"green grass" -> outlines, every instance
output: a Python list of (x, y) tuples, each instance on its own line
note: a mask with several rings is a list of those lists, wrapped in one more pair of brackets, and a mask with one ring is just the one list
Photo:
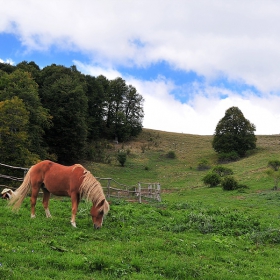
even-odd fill
[[(120, 200), (111, 200), (111, 209), (101, 230), (94, 230), (88, 212), (89, 205), (84, 202), (80, 204), (76, 229), (70, 226), (71, 204), (68, 198), (59, 199), (51, 198), (50, 207), (53, 218), (47, 220), (39, 198), (36, 219), (30, 219), (30, 206), (27, 197), (18, 213), (11, 212), (4, 200), (0, 200), (0, 223), (1, 227), (0, 250), (0, 279), (169, 279), (279, 279), (280, 275), (279, 251), (280, 247), (280, 191), (271, 190), (275, 183), (265, 172), (269, 160), (280, 158), (279, 136), (258, 136), (258, 150), (249, 157), (225, 166), (234, 170), (234, 176), (240, 183), (248, 185), (250, 189), (230, 191), (223, 191), (221, 187), (209, 188), (204, 186), (201, 179), (208, 171), (197, 171), (199, 161), (206, 160), (211, 168), (217, 164), (217, 157), (211, 147), (211, 136), (199, 136), (145, 130), (138, 138), (131, 142), (115, 146), (107, 152), (113, 154), (119, 149), (130, 149), (125, 167), (121, 167), (116, 160), (109, 164), (87, 162), (83, 163), (97, 177), (111, 177), (123, 184), (137, 184), (137, 182), (160, 182), (163, 190), (161, 203), (133, 203)], [(176, 159), (166, 157), (169, 151), (175, 151)]]

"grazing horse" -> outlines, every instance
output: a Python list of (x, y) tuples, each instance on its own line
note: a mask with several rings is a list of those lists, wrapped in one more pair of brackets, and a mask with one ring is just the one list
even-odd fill
[(75, 219), (79, 203), (81, 198), (85, 198), (87, 201), (91, 201), (93, 205), (90, 212), (94, 226), (97, 229), (101, 227), (103, 222), (103, 216), (107, 214), (109, 210), (109, 204), (106, 199), (101, 185), (92, 174), (81, 165), (79, 163), (72, 166), (64, 166), (48, 160), (44, 160), (35, 165), (32, 166), (27, 173), (22, 184), (13, 194), (9, 203), (9, 205), (13, 205), (14, 210), (19, 209), (26, 195), (31, 191), (31, 218), (35, 218), (35, 208), (37, 197), (41, 187), (43, 191), (43, 205), (47, 218), (51, 216), (48, 206), (51, 193), (57, 196), (67, 196), (71, 197), (72, 205), (72, 213), (71, 222), (72, 226), (76, 227)]

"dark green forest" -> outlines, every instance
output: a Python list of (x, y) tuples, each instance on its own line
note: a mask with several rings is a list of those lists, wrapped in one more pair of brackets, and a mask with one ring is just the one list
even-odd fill
[(28, 167), (41, 159), (49, 159), (66, 164), (71, 164), (85, 159), (96, 160), (95, 147), (111, 141), (126, 141), (139, 134), (142, 130), (142, 121), (144, 116), (143, 105), (144, 99), (132, 85), (127, 85), (125, 80), (118, 78), (111, 80), (102, 75), (96, 77), (83, 74), (77, 70), (76, 66), (67, 67), (60, 65), (53, 64), (42, 69), (34, 62), (23, 61), (15, 66), (0, 62), (0, 146), (1, 162), (7, 164)]

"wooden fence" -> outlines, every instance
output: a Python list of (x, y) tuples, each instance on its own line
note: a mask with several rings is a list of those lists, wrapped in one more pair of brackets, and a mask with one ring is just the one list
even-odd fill
[[(142, 204), (142, 199), (147, 201), (152, 200), (161, 201), (161, 187), (159, 183), (145, 183), (139, 182), (135, 185), (129, 186), (122, 184), (118, 183), (118, 182), (111, 178), (101, 178), (97, 177), (101, 184), (103, 188), (105, 194), (107, 198), (122, 198), (130, 200), (135, 200)], [(25, 175), (28, 170), (28, 168), (10, 166), (5, 164), (0, 163), (0, 167), (1, 166), (14, 169), (23, 170), (23, 177), (16, 177), (8, 175), (0, 174), (0, 178), (8, 179), (15, 181), (22, 181)], [(4, 185), (0, 185), (0, 190), (9, 187), (10, 186)]]

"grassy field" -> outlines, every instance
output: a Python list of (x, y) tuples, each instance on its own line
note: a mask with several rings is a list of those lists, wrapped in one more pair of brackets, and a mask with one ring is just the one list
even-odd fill
[[(111, 209), (101, 230), (93, 230), (87, 203), (82, 202), (77, 217), (77, 228), (72, 228), (70, 224), (71, 204), (68, 198), (52, 198), (50, 208), (53, 218), (47, 220), (39, 200), (36, 219), (30, 219), (30, 205), (27, 197), (18, 213), (11, 212), (5, 200), (0, 201), (0, 223), (1, 227), (0, 250), (0, 279), (184, 279), (280, 279), (280, 273), (280, 217), (279, 213), (280, 199), (279, 191), (273, 190), (274, 180), (266, 174), (268, 160), (280, 159), (280, 136), (258, 136), (257, 149), (252, 155), (239, 161), (227, 164), (226, 167), (231, 168), (237, 181), (248, 186), (246, 190), (223, 191), (221, 187), (210, 188), (203, 186), (202, 179), (209, 170), (197, 171), (198, 164), (205, 161), (211, 168), (217, 165), (217, 157), (211, 146), (212, 136), (201, 136), (146, 130), (136, 139), (128, 143), (113, 144), (107, 152), (109, 156), (120, 150), (128, 151), (127, 163), (122, 168), (115, 159), (109, 164), (86, 162), (82, 163), (97, 177), (110, 177), (123, 184), (134, 185), (140, 182), (160, 182), (162, 189), (162, 202), (146, 203), (139, 204), (111, 198)], [(172, 150), (177, 157), (172, 159), (165, 156)]]

